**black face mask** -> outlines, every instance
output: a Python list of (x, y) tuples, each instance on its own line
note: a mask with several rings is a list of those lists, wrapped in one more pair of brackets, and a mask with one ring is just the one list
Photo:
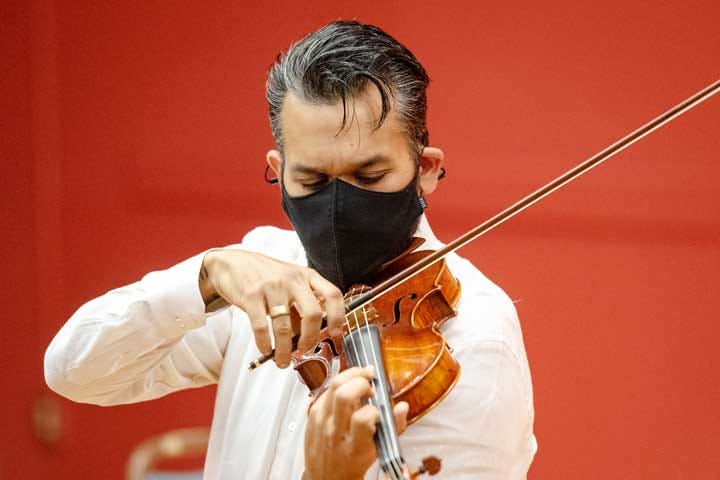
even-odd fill
[(309, 266), (344, 291), (356, 283), (360, 283), (384, 263), (399, 255), (409, 246), (423, 210), (423, 203), (417, 192), (417, 177), (400, 191), (388, 193), (368, 191), (337, 179), (309, 195), (293, 197), (289, 195), (282, 184), (282, 206), (305, 248)]

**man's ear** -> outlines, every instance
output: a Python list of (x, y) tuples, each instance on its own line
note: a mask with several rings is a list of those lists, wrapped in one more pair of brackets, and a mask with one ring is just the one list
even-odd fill
[(425, 147), (421, 153), (419, 170), (418, 185), (422, 194), (427, 195), (431, 193), (436, 189), (438, 181), (444, 161), (444, 153), (439, 148), (433, 147)]
[(277, 150), (269, 150), (266, 155), (266, 161), (271, 170), (273, 171), (276, 178), (280, 179), (281, 175), (281, 170), (282, 158), (281, 153)]

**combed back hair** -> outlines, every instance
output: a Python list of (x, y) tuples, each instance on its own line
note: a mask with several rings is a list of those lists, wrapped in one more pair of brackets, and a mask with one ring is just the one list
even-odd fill
[(417, 155), (428, 142), (426, 119), (427, 103), (426, 94), (429, 78), (424, 68), (410, 51), (392, 37), (377, 27), (353, 21), (335, 21), (293, 43), (287, 52), (280, 54), (270, 69), (266, 85), (266, 96), (269, 106), (269, 116), (272, 133), (278, 148), (283, 151), (284, 141), (281, 120), (281, 111), (284, 99), (289, 91), (307, 103), (332, 105), (341, 100), (343, 107), (343, 120), (338, 132), (342, 131), (354, 114), (348, 107), (357, 96), (363, 92), (368, 85), (375, 85), (381, 97), (381, 113), (374, 128), (380, 128), (392, 108), (406, 132), (412, 148)]

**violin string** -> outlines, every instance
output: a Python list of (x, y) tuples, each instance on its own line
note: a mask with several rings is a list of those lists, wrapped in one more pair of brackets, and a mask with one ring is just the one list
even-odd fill
[[(360, 332), (360, 323), (358, 319), (358, 311), (356, 310), (352, 312), (356, 330), (359, 336), (358, 340), (360, 344), (365, 361), (364, 363), (366, 366), (370, 364), (369, 358), (367, 354), (367, 350), (365, 347), (365, 341), (363, 340), (363, 336)], [(380, 435), (377, 435), (381, 445), (378, 453), (383, 456), (384, 464), (388, 461), (387, 455), (388, 449), (387, 444), (389, 439), (386, 437), (384, 429), (381, 429)], [(371, 399), (371, 403), (378, 407), (379, 403)], [(377, 365), (373, 365), (376, 369), (377, 372)], [(359, 350), (357, 353), (359, 359)], [(374, 391), (372, 395), (376, 395)], [(359, 360), (358, 364), (360, 364)]]
[[(395, 470), (400, 474), (401, 468), (400, 461), (401, 457), (396, 437), (388, 430), (386, 433), (392, 450), (392, 457), (391, 461)], [(380, 387), (381, 392), (380, 394), (389, 401), (391, 399), (385, 382), (378, 379), (378, 384)], [(392, 412), (387, 409), (383, 409), (380, 414), (385, 417), (385, 421), (388, 426), (391, 425), (394, 420), (392, 417)], [(374, 347), (374, 342), (370, 342), (370, 348), (375, 365), (379, 365), (378, 357), (379, 356)], [(363, 316), (365, 323), (365, 327), (369, 329), (368, 314), (368, 310), (367, 306), (362, 306)]]
[[(379, 429), (380, 431), (378, 437), (380, 445), (379, 451), (380, 449), (379, 455), (382, 455), (384, 463), (392, 466), (393, 470), (396, 468), (393, 461), (389, 456), (391, 452), (389, 447), (392, 443), (389, 433), (386, 428), (382, 428), (382, 423)], [(359, 341), (365, 361), (365, 365), (369, 365), (370, 361), (362, 334), (360, 334), (360, 323), (358, 319), (358, 310), (354, 310), (353, 314), (356, 330), (359, 334)], [(381, 417), (384, 411), (380, 408), (380, 404), (377, 400), (372, 403), (381, 411)], [(375, 362), (373, 365), (376, 370), (376, 374), (379, 370), (379, 366), (375, 357)], [(381, 385), (382, 383), (376, 375), (376, 384)], [(366, 315), (365, 317), (365, 326), (368, 326)], [(373, 396), (378, 394), (373, 390)], [(386, 425), (387, 419), (383, 419)]]
[[(387, 428), (380, 428), (381, 432), (379, 436), (383, 443), (382, 447), (385, 461), (392, 467), (394, 477), (397, 473), (398, 466), (392, 455), (394, 452), (390, 449), (393, 444), (390, 432)], [(370, 364), (370, 360), (363, 336), (361, 335), (359, 340), (362, 348), (366, 364)], [(389, 425), (386, 410), (380, 408), (381, 403), (375, 400), (375, 404), (379, 409), (381, 414), (383, 425)], [(375, 378), (376, 382), (380, 390), (379, 394), (383, 395), (385, 391), (383, 383), (378, 376)], [(353, 312), (356, 328), (359, 332), (360, 324), (358, 317), (358, 309)], [(366, 329), (369, 331), (369, 326), (367, 318), (367, 311), (364, 306), (362, 310)], [(379, 363), (375, 354), (372, 356), (376, 370), (379, 371)], [(370, 345), (370, 350), (375, 351), (373, 342), (371, 340)], [(378, 395), (378, 392), (373, 392), (373, 395)]]
[[(382, 427), (382, 423), (376, 427), (378, 430), (378, 438), (380, 445), (378, 455), (382, 456), (383, 462), (386, 465), (390, 463), (389, 453), (390, 451), (389, 446), (390, 440), (388, 437), (386, 429)], [(363, 354), (365, 358), (365, 364), (369, 366), (370, 362), (362, 335), (360, 335), (360, 345), (362, 346)], [(360, 332), (360, 323), (358, 319), (358, 312), (356, 309), (353, 313), (355, 321), (355, 328)], [(372, 383), (379, 384), (377, 380), (377, 372), (379, 371), (377, 361), (372, 364), (375, 367), (376, 377)], [(380, 402), (376, 401), (372, 403), (380, 410), (380, 414), (382, 417), (382, 409), (380, 409)], [(367, 317), (365, 317), (365, 327), (367, 327)], [(377, 395), (377, 391), (373, 391), (373, 396)], [(363, 316), (365, 313), (363, 310)], [(372, 341), (370, 343), (372, 346)]]
[[(352, 332), (352, 329), (347, 315), (345, 315), (345, 323), (348, 329), (348, 333), (353, 347), (353, 352), (355, 360), (355, 364), (359, 366), (362, 365), (360, 357), (360, 351), (355, 342), (355, 336)], [(388, 439), (383, 437), (383, 434), (378, 435), (379, 442), (381, 443), (378, 454), (383, 456), (383, 462), (388, 464), (387, 453), (387, 445)], [(359, 323), (357, 317), (357, 310), (355, 310), (350, 313), (354, 316), (356, 331), (359, 336), (358, 341), (365, 349), (359, 329)], [(356, 291), (354, 286), (352, 287), (350, 293), (350, 298), (352, 298)], [(366, 364), (367, 366), (367, 359)]]

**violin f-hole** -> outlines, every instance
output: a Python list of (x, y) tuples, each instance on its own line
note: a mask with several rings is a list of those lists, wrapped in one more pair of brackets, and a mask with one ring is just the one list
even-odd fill
[(400, 321), (401, 315), (401, 310), (400, 303), (405, 299), (414, 300), (419, 296), (415, 293), (411, 293), (402, 297), (401, 297), (394, 302), (393, 313), (393, 321), (390, 325), (386, 324), (383, 326), (388, 326), (396, 324)]
[(314, 350), (316, 354), (321, 352), (323, 343), (327, 344), (331, 350), (334, 356), (337, 356), (341, 353), (337, 351), (336, 346), (332, 339), (328, 338), (320, 341), (316, 346)]

